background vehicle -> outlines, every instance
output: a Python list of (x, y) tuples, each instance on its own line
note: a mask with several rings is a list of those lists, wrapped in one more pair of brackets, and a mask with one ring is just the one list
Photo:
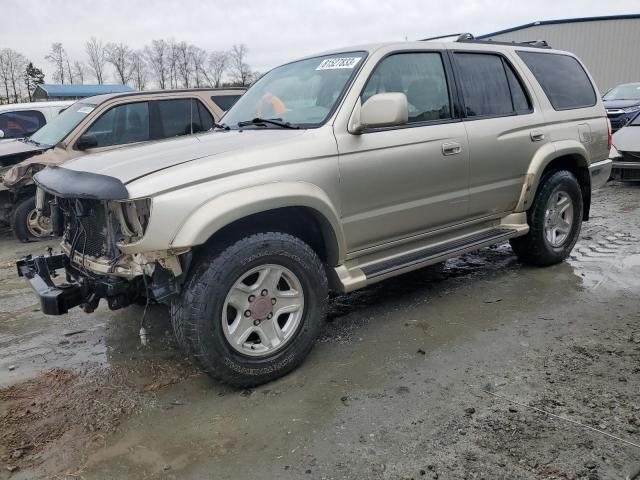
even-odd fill
[(35, 208), (35, 187), (32, 180), (33, 174), (48, 165), (63, 163), (70, 159), (90, 153), (108, 150), (136, 143), (180, 136), (210, 130), (223, 114), (225, 109), (234, 103), (245, 90), (234, 88), (230, 89), (199, 89), (152, 91), (107, 94), (82, 99), (71, 106), (57, 118), (26, 139), (0, 145), (0, 159), (4, 172), (0, 189), (0, 221), (10, 223), (16, 238), (24, 242), (50, 236), (51, 230), (48, 214), (39, 214)]
[(619, 180), (631, 180), (636, 181), (640, 180), (640, 112), (635, 117), (622, 128), (613, 135), (612, 143), (615, 148), (613, 159), (612, 178)]
[(617, 86), (606, 93), (603, 98), (608, 117), (611, 122), (613, 131), (616, 131), (624, 126), (640, 112), (640, 83), (630, 83)]
[[(328, 290), (347, 292), (508, 239), (520, 260), (538, 267), (558, 263), (569, 255), (589, 214), (592, 190), (607, 181), (611, 170), (609, 122), (595, 86), (581, 63), (571, 54), (550, 49), (544, 44), (504, 44), (480, 41), (465, 36), (455, 43), (407, 42), (344, 49), (290, 63), (270, 71), (257, 81), (223, 118), (224, 126), (209, 134), (78, 158), (63, 167), (50, 167), (36, 174), (37, 185), (54, 197), (51, 203), (54, 232), (62, 237), (63, 254), (22, 259), (16, 266), (38, 295), (44, 313), (61, 315), (79, 304), (90, 313), (104, 297), (112, 309), (125, 307), (143, 295), (169, 305), (176, 338), (213, 377), (234, 385), (256, 385), (284, 375), (301, 363), (313, 346), (325, 320)], [(54, 286), (49, 272), (64, 268), (68, 283), (62, 288)]]
[(0, 143), (9, 141), (16, 138), (28, 137), (54, 118), (66, 108), (74, 102), (72, 101), (53, 101), (51, 102), (40, 102), (0, 105)]

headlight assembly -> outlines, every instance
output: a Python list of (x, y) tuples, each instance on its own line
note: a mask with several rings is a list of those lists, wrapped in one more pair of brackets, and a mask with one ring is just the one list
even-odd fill
[(151, 198), (140, 199), (124, 201), (116, 201), (110, 202), (110, 209), (115, 215), (119, 224), (124, 243), (131, 243), (139, 240), (144, 236), (149, 220), (151, 212)]

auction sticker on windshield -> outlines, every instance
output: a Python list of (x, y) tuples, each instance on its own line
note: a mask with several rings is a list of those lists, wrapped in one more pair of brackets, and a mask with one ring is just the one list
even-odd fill
[(339, 58), (330, 58), (323, 60), (320, 64), (316, 69), (317, 70), (346, 69), (350, 69), (354, 68), (361, 59), (361, 57), (341, 57)]

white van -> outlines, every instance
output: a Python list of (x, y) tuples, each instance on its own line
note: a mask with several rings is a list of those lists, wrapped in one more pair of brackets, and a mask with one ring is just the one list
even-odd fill
[(54, 118), (75, 101), (51, 101), (49, 102), (19, 103), (15, 104), (0, 105), (0, 142), (29, 136)]

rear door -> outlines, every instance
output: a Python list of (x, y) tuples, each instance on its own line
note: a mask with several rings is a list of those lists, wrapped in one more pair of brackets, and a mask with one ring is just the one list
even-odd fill
[(362, 103), (375, 94), (386, 92), (401, 92), (407, 96), (409, 108), (409, 122), (399, 127), (369, 129), (358, 135), (347, 132), (336, 132), (339, 153), (343, 215), (343, 223), (349, 251), (354, 251), (418, 234), (462, 221), (467, 216), (468, 150), (465, 128), (454, 113), (451, 74), (446, 52), (434, 51), (412, 51), (394, 53), (381, 59), (372, 72), (360, 96)]
[(536, 151), (548, 141), (544, 127), (544, 118), (542, 112), (534, 107), (531, 95), (523, 80), (506, 57), (496, 52), (453, 51), (452, 56), (464, 111), (464, 123), (468, 137), (470, 153), (469, 182), (469, 217), (474, 218), (486, 217), (512, 210), (517, 203), (528, 167)]

